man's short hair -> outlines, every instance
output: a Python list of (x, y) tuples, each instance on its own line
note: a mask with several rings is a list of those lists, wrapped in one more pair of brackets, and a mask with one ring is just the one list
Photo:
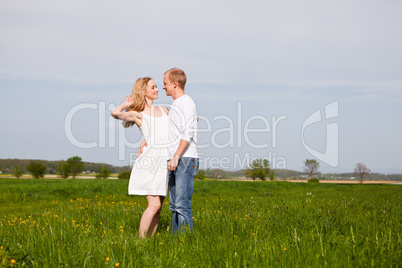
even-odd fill
[(184, 71), (178, 68), (173, 68), (165, 72), (166, 75), (168, 72), (168, 78), (170, 82), (177, 81), (178, 84), (180, 88), (184, 90), (185, 86), (187, 80), (186, 75)]

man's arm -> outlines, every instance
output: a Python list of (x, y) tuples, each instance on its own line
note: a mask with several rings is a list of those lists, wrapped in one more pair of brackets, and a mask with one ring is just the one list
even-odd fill
[(179, 160), (189, 145), (191, 140), (194, 136), (194, 129), (196, 128), (197, 120), (197, 116), (194, 104), (188, 103), (182, 107), (181, 106), (183, 116), (181, 124), (181, 139), (178, 148), (172, 158), (167, 165), (168, 170), (173, 171), (176, 169)]
[(185, 140), (181, 139), (177, 150), (172, 158), (167, 164), (167, 166), (168, 170), (173, 171), (175, 170), (178, 164), (178, 162), (183, 153), (187, 148), (189, 144), (189, 142)]
[(145, 139), (144, 139), (141, 144), (139, 150), (137, 154), (137, 159), (143, 152), (144, 147), (147, 147), (148, 145)]

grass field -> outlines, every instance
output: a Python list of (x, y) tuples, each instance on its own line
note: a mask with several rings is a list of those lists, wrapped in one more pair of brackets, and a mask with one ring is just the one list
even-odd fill
[(188, 233), (172, 239), (170, 227), (170, 213), (166, 199), (158, 234), (144, 241), (137, 237), (139, 221), (146, 204), (145, 197), (127, 195), (127, 180), (74, 180), (0, 179), (0, 266), (29, 267), (130, 267), (156, 266), (165, 267), (268, 267), (272, 266), (301, 267), (379, 267), (400, 267), (402, 263), (402, 213), (401, 186), (391, 185), (354, 185), (277, 182), (248, 182), (196, 181), (193, 199), (194, 233)]

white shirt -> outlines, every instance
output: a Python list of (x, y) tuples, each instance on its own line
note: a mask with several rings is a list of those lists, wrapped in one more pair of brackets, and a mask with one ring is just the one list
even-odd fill
[(197, 147), (197, 116), (196, 107), (194, 102), (191, 97), (187, 95), (183, 95), (175, 100), (171, 106), (168, 123), (168, 158), (171, 159), (178, 148), (181, 139), (185, 140), (189, 142), (187, 149), (183, 153), (181, 157), (185, 157), (198, 158)]

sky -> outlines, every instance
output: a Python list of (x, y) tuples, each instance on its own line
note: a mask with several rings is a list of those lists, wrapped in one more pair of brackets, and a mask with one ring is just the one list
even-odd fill
[(200, 118), (198, 140), (201, 168), (243, 169), (255, 158), (268, 158), (272, 167), (302, 171), (305, 159), (317, 159), (320, 163), (320, 171), (324, 173), (352, 172), (357, 162), (362, 162), (374, 172), (390, 174), (402, 172), (402, 34), (402, 1), (386, 1), (187, 1), (18, 1), (0, 0), (0, 158), (63, 160), (78, 154), (84, 161), (106, 163), (118, 166), (133, 165), (142, 137), (138, 127), (126, 129), (110, 116), (110, 111), (130, 94), (136, 78), (152, 76), (160, 90), (156, 104), (170, 106), (172, 99), (166, 96), (162, 86), (163, 73), (173, 67), (183, 68), (187, 75), (186, 93), (193, 98)]

